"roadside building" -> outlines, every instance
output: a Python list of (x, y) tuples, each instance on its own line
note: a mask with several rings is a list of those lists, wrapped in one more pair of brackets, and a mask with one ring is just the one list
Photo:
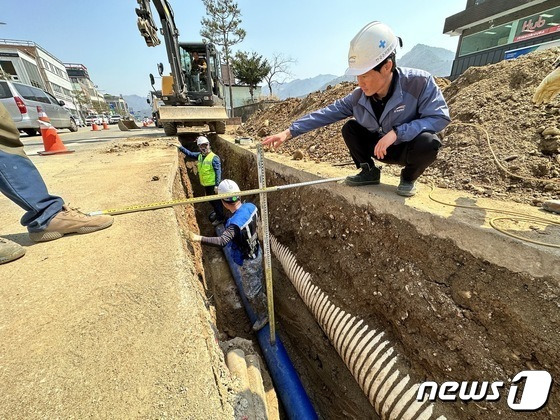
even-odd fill
[(97, 114), (109, 108), (103, 95), (98, 90), (92, 80), (91, 81), (86, 65), (75, 63), (63, 63), (69, 76), (76, 96), (80, 105), (80, 112), (83, 118), (88, 114)]
[(535, 50), (560, 46), (560, 0), (467, 0), (465, 10), (447, 18), (445, 21), (443, 33), (460, 37), (450, 77), (452, 80), (456, 78), (471, 66), (480, 66), (514, 58)]
[(22, 51), (3, 48), (0, 45), (0, 67), (4, 72), (10, 76), (13, 81), (19, 82), (37, 87), (45, 90), (45, 85), (42, 79), (35, 59)]
[[(222, 65), (222, 79), (225, 86), (225, 90), (224, 95), (228, 110), (230, 108), (230, 104), (232, 104), (234, 109), (243, 106), (253, 103), (250, 92), (249, 86), (237, 84), (232, 71), (230, 73), (228, 77), (227, 66)], [(261, 86), (257, 86), (253, 91), (253, 95), (254, 101), (258, 101), (261, 95)], [(233, 99), (231, 101), (229, 89), (230, 79), (232, 82), (232, 93)]]
[(62, 62), (53, 55), (36, 43), (29, 41), (0, 39), (0, 64), (5, 73), (10, 74), (13, 80), (39, 87), (53, 95), (56, 99), (64, 101), (64, 105), (75, 117), (78, 112), (78, 107), (72, 92), (72, 86), (70, 79)]
[(109, 107), (111, 114), (117, 114), (123, 116), (128, 116), (129, 112), (128, 105), (121, 95), (117, 96), (111, 95), (105, 95), (104, 97)]
[(96, 86), (90, 78), (87, 68), (85, 65), (77, 63), (63, 63), (69, 76), (76, 96), (80, 105), (80, 112), (84, 120), (87, 114), (97, 114), (108, 109), (108, 106), (103, 95), (98, 90)]

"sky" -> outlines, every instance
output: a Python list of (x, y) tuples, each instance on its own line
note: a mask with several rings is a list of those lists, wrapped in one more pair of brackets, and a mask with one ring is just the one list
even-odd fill
[[(322, 74), (342, 75), (346, 69), (349, 43), (359, 30), (369, 22), (377, 20), (387, 24), (404, 42), (403, 48), (398, 51), (397, 59), (419, 43), (455, 51), (459, 37), (442, 34), (445, 18), (465, 10), (467, 0), (408, 0), (404, 1), (348, 0), (236, 0), (242, 15), (241, 27), (248, 32), (243, 42), (234, 46), (234, 51), (256, 52), (267, 59), (278, 53), (297, 61), (291, 67), (292, 79), (306, 79)], [(135, 11), (137, 0), (49, 0), (0, 0), (0, 30), (0, 39), (15, 39), (35, 42), (62, 61), (83, 64), (87, 67), (90, 77), (103, 93), (146, 96), (150, 88), (149, 73), (157, 74), (157, 62), (163, 62), (166, 73), (170, 70), (164, 44), (154, 47), (147, 47), (137, 28)], [(179, 40), (187, 42), (200, 41), (201, 18), (206, 15), (202, 0), (169, 0), (175, 15), (175, 21), (180, 33)], [(156, 10), (152, 5), (154, 20), (161, 26)]]

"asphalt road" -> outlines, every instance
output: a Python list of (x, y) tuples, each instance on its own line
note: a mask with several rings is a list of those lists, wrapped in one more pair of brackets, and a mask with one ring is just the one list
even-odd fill
[[(73, 133), (65, 129), (57, 131), (60, 137), (66, 147), (71, 150), (78, 150), (88, 144), (97, 143), (105, 143), (120, 139), (132, 137), (161, 137), (165, 136), (163, 129), (153, 127), (146, 127), (138, 130), (120, 131), (117, 125), (109, 125), (109, 130), (92, 131), (90, 127), (84, 127)], [(26, 155), (36, 155), (38, 151), (43, 151), (44, 148), (41, 136), (36, 136), (30, 137), (25, 134), (21, 134), (21, 139), (25, 146)]]

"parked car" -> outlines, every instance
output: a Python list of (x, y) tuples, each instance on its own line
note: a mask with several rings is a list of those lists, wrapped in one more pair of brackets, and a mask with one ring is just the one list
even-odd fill
[(86, 117), (86, 125), (88, 126), (92, 125), (92, 123), (98, 124), (98, 125), (102, 124), (103, 120), (103, 115), (91, 114)]
[(64, 108), (64, 102), (58, 100), (53, 96), (39, 88), (21, 83), (4, 80), (0, 80), (0, 100), (7, 109), (17, 128), (31, 136), (37, 135), (40, 129), (38, 108), (47, 113), (52, 125), (58, 129), (68, 128), (70, 131), (74, 132), (78, 130), (76, 122), (67, 109)]
[(111, 115), (110, 118), (110, 124), (117, 124), (122, 118), (122, 116), (120, 115)]

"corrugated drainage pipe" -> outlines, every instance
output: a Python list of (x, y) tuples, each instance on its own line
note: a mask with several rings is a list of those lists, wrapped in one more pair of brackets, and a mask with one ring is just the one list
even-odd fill
[[(432, 418), (434, 406), (423, 401), (415, 401), (419, 385), (410, 382), (410, 376), (397, 368), (396, 364), (398, 356), (388, 340), (383, 340), (384, 332), (372, 330), (361, 320), (331, 303), (327, 295), (311, 282), (311, 275), (299, 267), (295, 258), (288, 248), (282, 245), (271, 234), (271, 248), (298, 293), (315, 317), (317, 321), (373, 406), (382, 419), (409, 419), (424, 420)], [(446, 418), (441, 415), (438, 420)]]
[[(272, 346), (269, 339), (270, 335), (269, 325), (267, 325), (256, 333), (260, 347), (263, 353), (277, 393), (289, 419), (300, 420), (310, 420), (318, 418), (316, 413), (289, 357), (281, 340), (280, 336), (276, 333), (276, 343)], [(225, 246), (223, 250), (243, 303), (252, 325), (256, 320), (256, 315), (252, 310), (244, 294), (241, 279), (240, 272), (237, 264), (233, 260), (230, 246)], [(223, 228), (220, 224), (216, 229), (218, 236), (223, 232)]]

